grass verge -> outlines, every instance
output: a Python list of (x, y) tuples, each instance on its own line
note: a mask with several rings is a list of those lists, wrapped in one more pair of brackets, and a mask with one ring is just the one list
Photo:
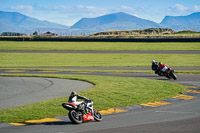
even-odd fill
[[(16, 74), (15, 76), (29, 76), (47, 77), (62, 78), (88, 81), (94, 83), (95, 85), (94, 87), (79, 93), (81, 95), (83, 95), (93, 100), (94, 102), (94, 107), (98, 110), (102, 110), (115, 107), (121, 107), (138, 104), (156, 101), (169, 98), (186, 91), (186, 87), (178, 84), (163, 81), (135, 78), (112, 77), (104, 76), (79, 75), (58, 75), (52, 74), (54, 75), (48, 74)], [(63, 108), (61, 106), (62, 103), (67, 101), (68, 97), (66, 96), (45, 101), (28, 105), (23, 106), (9, 109), (0, 110), (0, 123), (20, 122), (33, 119), (39, 119), (43, 118), (67, 115), (67, 111)], [(1, 74), (0, 76), (13, 76), (8, 74)]]
[(200, 50), (200, 43), (198, 42), (164, 42), (160, 43), (150, 42), (31, 42), (13, 41), (0, 41), (0, 50), (109, 50), (107, 51), (112, 50)]
[(200, 66), (200, 54), (85, 54), (87, 53), (82, 54), (60, 53), (0, 53), (0, 61), (1, 67), (58, 67), (75, 66), (79, 67), (90, 66), (120, 66), (118, 67), (125, 66), (151, 66), (151, 63), (152, 59), (160, 61), (169, 65), (170, 66)]

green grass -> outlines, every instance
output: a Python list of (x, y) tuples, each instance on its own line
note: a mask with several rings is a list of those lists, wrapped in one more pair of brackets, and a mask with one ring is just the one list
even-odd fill
[[(162, 81), (137, 78), (111, 77), (101, 76), (78, 75), (49, 75), (23, 74), (14, 76), (34, 76), (51, 77), (72, 79), (88, 81), (97, 84), (92, 88), (79, 93), (93, 100), (96, 108), (100, 110), (116, 107), (120, 107), (156, 101), (172, 97), (180, 93), (185, 92), (186, 88), (184, 86), (172, 83)], [(165, 63), (171, 66), (200, 66), (200, 54), (186, 54), (188, 55), (180, 54), (75, 54), (53, 53), (0, 53), (0, 67), (54, 67), (77, 66), (83, 67), (84, 66), (104, 66), (108, 67), (113, 66), (151, 66), (151, 60), (154, 59)], [(148, 43), (116, 42), (16, 42), (0, 41), (0, 50), (200, 50), (200, 43)], [(67, 101), (68, 97), (57, 98), (42, 102), (15, 108), (0, 110), (0, 122), (2, 123), (23, 121), (33, 119), (38, 119), (57, 116), (67, 115), (66, 110), (61, 107), (62, 103)], [(13, 76), (8, 74), (1, 74), (2, 77), (6, 75)]]
[(148, 42), (30, 42), (10, 41), (0, 41), (0, 50), (200, 50), (200, 42), (184, 42), (186, 43), (180, 42), (168, 42), (158, 43), (152, 42), (154, 43)]
[[(23, 74), (25, 75), (14, 75), (17, 76), (34, 76), (49, 77), (64, 78), (71, 79), (88, 81), (93, 83), (96, 85), (92, 88), (81, 92), (78, 94), (88, 97), (94, 101), (94, 107), (98, 110), (102, 110), (115, 107), (123, 107), (125, 106), (139, 104), (156, 101), (169, 98), (184, 92), (187, 90), (184, 86), (169, 82), (162, 81), (137, 78), (112, 77), (106, 76), (99, 76), (77, 75), (37, 75), (33, 74), (33, 75), (29, 74), (29, 75)], [(61, 106), (62, 103), (67, 101), (69, 97), (65, 97), (57, 98), (46, 101), (9, 109), (0, 110), (0, 122), (2, 123), (17, 122), (21, 122), (26, 120), (46, 118), (47, 117), (51, 117), (67, 115), (67, 111), (63, 108)], [(11, 75), (6, 75), (9, 76)]]
[(151, 63), (152, 59), (168, 64), (170, 66), (200, 66), (200, 54), (79, 54), (53, 53), (0, 53), (0, 61), (1, 67), (54, 67), (75, 66), (108, 66), (106, 67), (115, 66), (151, 66)]

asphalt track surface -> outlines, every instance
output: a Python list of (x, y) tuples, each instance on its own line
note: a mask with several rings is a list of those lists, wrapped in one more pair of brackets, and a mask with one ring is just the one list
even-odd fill
[[(177, 132), (190, 133), (199, 133), (200, 129), (200, 95), (196, 94), (196, 98), (189, 100), (178, 100), (171, 103), (173, 104), (153, 108), (151, 107), (147, 107), (130, 110), (127, 112), (115, 114), (107, 115), (103, 116), (103, 122), (92, 122), (84, 123), (79, 125), (75, 125), (71, 124), (71, 123), (67, 117), (65, 117), (65, 121), (59, 122), (52, 122), (41, 124), (22, 126), (14, 126), (4, 127), (0, 128), (0, 133), (34, 133), (38, 132), (47, 133), (45, 132), (52, 133), (73, 133), (77, 132), (88, 133), (100, 133), (105, 132), (105, 133), (109, 132), (116, 133), (126, 132), (147, 133), (151, 132), (156, 133), (161, 133), (159, 132), (166, 133), (172, 132), (177, 133)], [(145, 78), (161, 80), (180, 83), (185, 85), (194, 86), (200, 87), (200, 74), (190, 74), (186, 75), (182, 74), (178, 74), (178, 80), (169, 80), (164, 77), (160, 77), (156, 75), (152, 74), (142, 73), (118, 73), (93, 72), (89, 73), (85, 73), (83, 74), (92, 75), (113, 76), (132, 77)], [(82, 74), (69, 71), (62, 71), (56, 73), (65, 74)], [(27, 71), (24, 73), (37, 73), (39, 72)], [(2, 71), (0, 73), (8, 73)]]
[(0, 109), (12, 108), (13, 107), (25, 105), (42, 101), (68, 95), (73, 91), (75, 91), (79, 92), (79, 91), (93, 87), (94, 86), (90, 83), (85, 82), (76, 80), (59, 79), (55, 78), (46, 78), (26, 77), (0, 77)]

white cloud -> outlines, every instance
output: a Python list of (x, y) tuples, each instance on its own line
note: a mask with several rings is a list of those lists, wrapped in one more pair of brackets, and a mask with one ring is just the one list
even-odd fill
[(84, 6), (82, 5), (78, 5), (77, 8), (80, 9), (84, 8)]
[(194, 10), (195, 12), (199, 12), (200, 10), (200, 6), (198, 5), (194, 5)]
[(180, 11), (184, 11), (188, 10), (188, 7), (185, 6), (180, 4), (176, 4), (174, 7), (178, 10)]
[(94, 6), (86, 5), (78, 5), (74, 7), (72, 7), (71, 11), (68, 10), (68, 12), (74, 11), (73, 12), (73, 14), (78, 14), (76, 15), (80, 18), (85, 17), (96, 17), (107, 14), (108, 12), (108, 10), (103, 8), (99, 8)]
[[(73, 6), (61, 5), (63, 6), (57, 5), (49, 7), (41, 7), (43, 6), (34, 7), (37, 9), (37, 13), (44, 14), (48, 12), (48, 14), (44, 16), (42, 15), (40, 15), (40, 19), (45, 19), (54, 22), (58, 21), (56, 22), (63, 24), (72, 25), (76, 22), (80, 20), (80, 19), (84, 17), (89, 18), (98, 17), (102, 15), (104, 15), (108, 13), (108, 10), (103, 8), (99, 8), (95, 6), (85, 5), (84, 5), (78, 4), (80, 5)], [(49, 13), (49, 17), (48, 15)]]
[(137, 10), (136, 12), (135, 8), (129, 6), (123, 5), (117, 8), (108, 10), (109, 13), (124, 12), (138, 17)]
[(33, 7), (28, 5), (18, 5), (20, 6), (14, 6), (6, 9), (10, 11), (24, 12), (32, 13), (33, 9)]
[(93, 10), (97, 10), (99, 9), (93, 6), (86, 6), (86, 9)]
[(168, 8), (169, 11), (176, 12), (183, 12), (188, 10), (188, 7), (185, 6), (180, 4), (176, 4)]
[(99, 13), (103, 13), (107, 12), (107, 10), (102, 8), (94, 7), (96, 6), (92, 6), (86, 5), (88, 6), (81, 5), (76, 6), (78, 7), (74, 7), (74, 10), (77, 12), (88, 12)]
[(134, 11), (134, 8), (123, 5), (120, 7), (122, 10), (133, 11)]

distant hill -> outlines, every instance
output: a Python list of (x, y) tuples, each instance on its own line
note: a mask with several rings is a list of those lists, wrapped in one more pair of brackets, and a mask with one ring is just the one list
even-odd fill
[(162, 21), (160, 24), (164, 27), (170, 28), (177, 31), (184, 30), (191, 30), (200, 31), (200, 12), (196, 12), (198, 13), (194, 13), (186, 16), (166, 16)]
[(159, 24), (155, 22), (147, 20), (121, 12), (117, 13), (115, 13), (102, 16), (94, 18), (83, 18), (72, 26), (71, 29), (74, 29), (82, 31), (100, 32), (104, 31), (121, 30), (135, 30), (139, 29), (158, 28), (168, 28), (172, 29), (176, 31), (189, 30), (200, 31), (200, 12), (194, 13), (190, 15), (186, 16), (167, 16), (163, 19), (161, 23)]
[(157, 35), (172, 34), (176, 32), (172, 30), (167, 28), (148, 28), (150, 29), (134, 30), (123, 30), (109, 31), (99, 32), (92, 35), (93, 36), (130, 36), (128, 37), (133, 36), (137, 36), (144, 35), (142, 36), (146, 35), (148, 36), (149, 35)]
[(5, 32), (17, 32), (22, 33), (31, 34), (36, 31), (39, 31), (39, 33), (44, 33), (48, 31), (59, 34), (60, 35), (86, 35), (99, 32), (107, 31), (111, 31), (116, 30), (114, 31), (124, 30), (122, 31), (130, 30), (134, 30), (154, 28), (169, 28), (176, 31), (187, 30), (189, 30), (200, 31), (200, 12), (194, 13), (190, 15), (186, 16), (166, 16), (160, 24), (157, 23), (152, 21), (136, 17), (122, 12), (110, 14), (94, 18), (83, 18), (76, 23), (70, 28), (70, 27), (50, 22), (46, 21), (42, 21), (35, 18), (29, 17), (19, 13), (15, 12), (8, 12), (0, 11), (0, 33)]
[(0, 33), (3, 32), (18, 32), (29, 33), (34, 31), (35, 30), (40, 30), (42, 33), (42, 30), (48, 31), (50, 29), (52, 30), (65, 29), (68, 27), (63, 25), (53, 23), (46, 21), (41, 21), (37, 19), (29, 17), (19, 13), (15, 12), (8, 12), (0, 11)]
[(147, 20), (139, 18), (135, 16), (134, 16), (121, 12), (117, 13), (115, 13), (102, 16), (95, 18), (83, 18), (72, 26), (71, 28), (74, 29), (88, 30), (88, 29), (97, 31), (97, 32), (101, 31), (116, 30), (127, 30), (140, 29), (144, 29), (152, 27), (157, 28), (161, 27), (160, 26), (159, 24), (152, 21)]

